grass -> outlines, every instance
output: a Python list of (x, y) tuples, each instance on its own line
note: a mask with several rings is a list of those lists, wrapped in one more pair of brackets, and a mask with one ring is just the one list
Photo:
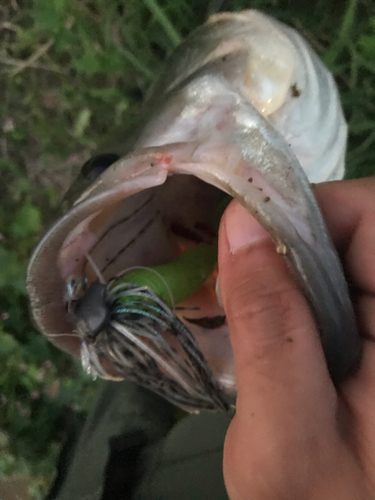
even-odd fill
[[(29, 320), (24, 281), (26, 263), (32, 248), (50, 222), (48, 215), (57, 205), (61, 194), (69, 185), (73, 174), (98, 146), (115, 137), (122, 139), (138, 112), (145, 92), (155, 78), (164, 59), (193, 28), (203, 22), (217, 1), (171, 0), (2, 0), (0, 7), (0, 150), (0, 481), (13, 474), (27, 479), (33, 498), (41, 498), (53, 476), (54, 461), (69, 421), (75, 426), (83, 417), (97, 386), (92, 384), (73, 361), (56, 350), (35, 331)], [(339, 85), (346, 116), (350, 126), (347, 177), (371, 176), (375, 171), (375, 13), (372, 0), (245, 0), (227, 0), (224, 4), (225, 10), (240, 10), (250, 6), (261, 9), (297, 28), (309, 41), (333, 72)]]

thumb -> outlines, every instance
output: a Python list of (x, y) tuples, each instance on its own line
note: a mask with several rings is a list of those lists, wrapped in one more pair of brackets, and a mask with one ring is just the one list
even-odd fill
[(266, 231), (236, 200), (230, 204), (222, 219), (219, 240), (219, 276), (220, 288), (230, 330), (232, 345), (235, 357), (238, 397), (249, 398), (252, 407), (254, 403), (254, 392), (259, 385), (277, 385), (279, 391), (281, 386), (285, 386), (289, 395), (293, 386), (304, 386), (304, 392), (311, 377), (316, 387), (317, 378), (322, 378), (326, 384), (328, 376), (317, 330), (308, 305), (286, 264), (284, 258), (277, 254), (275, 245)]
[(221, 293), (229, 327), (235, 363), (237, 390), (237, 412), (227, 435), (225, 455), (231, 456), (229, 468), (236, 467), (235, 475), (241, 468), (232, 455), (240, 453), (242, 464), (246, 463), (240, 450), (252, 457), (258, 452), (264, 457), (267, 450), (272, 450), (272, 461), (280, 457), (276, 450), (279, 442), (282, 456), (295, 440), (305, 439), (309, 428), (313, 427), (319, 432), (329, 421), (334, 426), (336, 394), (328, 374), (317, 330), (307, 302), (293, 279), (284, 259), (277, 254), (275, 246), (268, 234), (238, 202), (234, 201), (229, 205), (222, 218), (219, 235), (219, 280)]

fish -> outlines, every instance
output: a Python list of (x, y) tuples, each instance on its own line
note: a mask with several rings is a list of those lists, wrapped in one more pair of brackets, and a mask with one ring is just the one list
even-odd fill
[[(149, 269), (160, 276), (161, 269), (202, 245), (217, 245), (217, 231), (212, 228), (212, 213), (229, 198), (237, 199), (271, 235), (277, 252), (284, 257), (309, 304), (317, 325), (329, 372), (333, 381), (338, 383), (353, 370), (361, 357), (361, 343), (343, 270), (311, 188), (311, 183), (340, 179), (344, 176), (347, 127), (333, 76), (298, 32), (273, 18), (256, 10), (216, 13), (189, 35), (171, 55), (145, 100), (139, 123), (118, 147), (87, 162), (63, 202), (64, 212), (43, 237), (31, 257), (27, 273), (27, 286), (33, 319), (41, 333), (59, 348), (81, 359), (83, 367), (91, 375), (116, 380), (134, 380), (188, 411), (207, 409), (227, 410), (235, 404), (236, 386), (233, 355), (229, 330), (218, 290), (218, 270), (215, 264), (198, 288), (177, 303), (166, 303), (149, 287), (141, 283), (129, 285), (125, 276), (137, 269)], [(177, 285), (184, 279), (170, 267)]]

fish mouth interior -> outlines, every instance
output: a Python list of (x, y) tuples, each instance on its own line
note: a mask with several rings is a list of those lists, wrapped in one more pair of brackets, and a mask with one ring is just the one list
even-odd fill
[[(201, 242), (217, 245), (217, 233), (210, 224), (210, 218), (220, 202), (226, 195), (218, 189), (191, 175), (179, 175), (169, 176), (164, 184), (139, 192), (103, 209), (79, 224), (67, 237), (60, 251), (58, 261), (61, 275), (67, 283), (73, 277), (78, 280), (85, 278), (88, 285), (102, 279), (106, 282), (133, 267), (142, 266), (148, 267), (171, 262), (188, 249), (196, 247)], [(204, 285), (184, 301), (175, 305), (174, 313), (188, 327), (219, 384), (227, 392), (232, 392), (235, 385), (234, 379), (233, 358), (224, 310), (218, 301), (215, 289), (217, 276), (217, 265)]]

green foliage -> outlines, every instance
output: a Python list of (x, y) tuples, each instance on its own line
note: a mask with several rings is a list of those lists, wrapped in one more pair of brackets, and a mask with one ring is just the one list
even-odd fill
[[(88, 407), (97, 383), (93, 384), (76, 364), (35, 331), (29, 320), (25, 290), (25, 269), (32, 249), (49, 224), (62, 192), (69, 186), (71, 169), (80, 167), (95, 149), (115, 136), (124, 141), (126, 131), (140, 107), (140, 101), (157, 74), (162, 62), (184, 36), (204, 21), (217, 2), (213, 0), (110, 0), (20, 0), (2, 2), (0, 13), (2, 43), (0, 50), (0, 147), (1, 151), (0, 166), (0, 479), (10, 474), (33, 477), (32, 498), (40, 498), (53, 477), (54, 462), (66, 429), (66, 422), (79, 420)], [(348, 177), (371, 175), (375, 169), (375, 16), (372, 0), (227, 0), (224, 4), (225, 10), (239, 10), (250, 7), (262, 9), (300, 30), (332, 70), (339, 85), (350, 130), (348, 161)]]
[[(43, 337), (33, 329), (29, 318), (25, 285), (25, 277), (27, 261), (33, 247), (43, 231), (42, 211), (45, 206), (51, 207), (51, 197), (46, 189), (29, 181), (21, 163), (4, 158), (0, 163), (0, 236), (0, 438), (0, 481), (6, 477), (16, 475), (22, 478), (34, 477), (29, 480), (33, 493), (33, 498), (41, 498), (53, 477), (54, 464), (62, 441), (68, 428), (66, 424), (67, 417), (73, 413), (79, 418), (88, 407), (94, 391), (93, 383), (70, 358), (57, 350)], [(13, 143), (18, 144), (18, 136)]]

